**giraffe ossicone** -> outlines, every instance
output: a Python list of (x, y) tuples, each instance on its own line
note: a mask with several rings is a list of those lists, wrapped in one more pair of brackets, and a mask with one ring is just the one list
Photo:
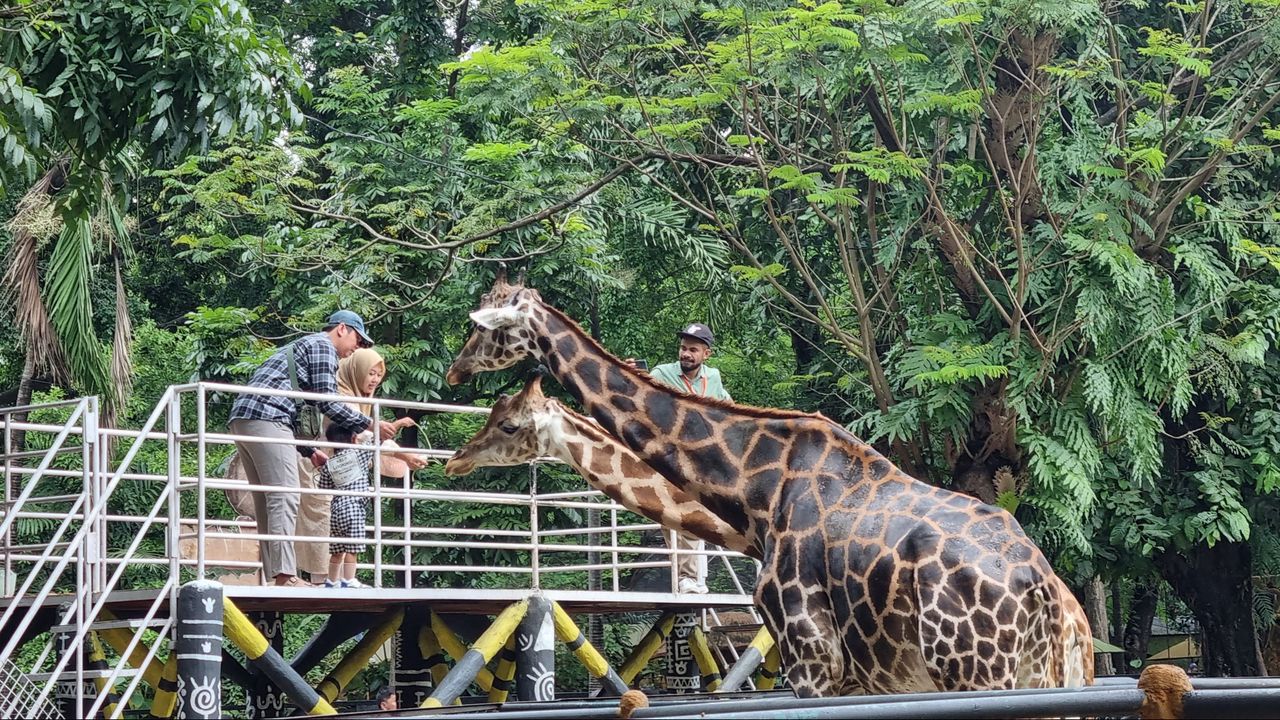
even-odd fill
[(820, 414), (745, 406), (688, 395), (660, 384), (609, 354), (566, 315), (543, 301), (536, 291), (499, 278), (472, 317), (476, 325), (445, 377), (455, 385), (480, 372), (505, 369), (530, 356), (542, 363), (597, 422), (648, 466), (740, 533), (763, 561), (754, 598), (778, 644), (789, 683), (800, 696), (1064, 686), (1093, 683), (1092, 637), (1080, 606), (1011, 514), (970, 497), (928, 485), (908, 476), (870, 446)]

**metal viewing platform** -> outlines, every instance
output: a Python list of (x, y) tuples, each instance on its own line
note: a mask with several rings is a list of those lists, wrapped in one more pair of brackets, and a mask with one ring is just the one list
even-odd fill
[[(770, 688), (778, 664), (765, 662), (773, 643), (751, 638), (759, 625), (750, 598), (754, 561), (724, 549), (706, 548), (717, 593), (679, 593), (674, 568), (683, 552), (672, 542), (653, 542), (664, 530), (577, 481), (570, 488), (561, 470), (554, 485), (539, 476), (550, 460), (528, 465), (527, 483), (498, 492), (479, 490), (467, 478), (443, 480), (434, 472), (385, 478), (388, 448), (375, 449), (375, 474), (384, 478), (363, 496), (369, 497), (368, 540), (357, 571), (369, 588), (281, 588), (261, 584), (256, 544), (264, 539), (316, 545), (335, 539), (322, 535), (268, 535), (233, 508), (227, 493), (245, 498), (268, 489), (237, 477), (228, 460), (235, 442), (261, 442), (210, 426), (210, 405), (256, 389), (204, 382), (168, 387), (141, 428), (103, 428), (97, 397), (0, 409), (5, 483), (0, 532), (0, 716), (174, 716), (220, 717), (224, 687), (242, 686), (250, 716), (273, 717), (295, 706), (309, 713), (331, 713), (346, 686), (389, 642), (389, 681), (404, 705), (450, 705), (470, 690), (499, 703), (521, 686), (521, 700), (545, 699), (557, 691), (549, 628), (586, 667), (594, 685), (616, 694), (635, 681), (647, 662), (672, 635), (683, 688), (719, 684), (721, 672), (745, 659), (738, 687), (749, 687), (755, 666), (764, 666), (759, 684)], [(617, 672), (588, 641), (570, 617), (617, 614), (652, 626)], [(184, 623), (194, 622), (187, 595), (197, 595), (202, 607), (222, 606), (225, 634), (196, 633), (198, 651), (184, 653)], [(324, 627), (292, 659), (282, 656), (281, 627), (297, 614), (328, 616)], [(483, 415), (485, 408), (371, 398), (336, 398), (405, 413)], [(517, 637), (550, 674), (537, 688), (515, 677)], [(361, 639), (314, 688), (305, 677), (349, 639)], [(448, 448), (394, 449), (442, 462), (453, 454)], [(306, 485), (296, 490), (305, 502), (342, 493)], [(304, 392), (268, 391), (273, 395), (308, 400), (335, 398)], [(497, 527), (477, 521), (496, 508), (506, 509)], [(715, 642), (723, 610), (740, 612)], [(335, 449), (352, 446), (298, 439), (293, 444)], [(184, 674), (214, 668), (214, 681)]]

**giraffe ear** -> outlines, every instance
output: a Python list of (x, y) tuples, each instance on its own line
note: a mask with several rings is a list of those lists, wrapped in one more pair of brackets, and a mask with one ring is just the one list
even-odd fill
[(525, 317), (525, 313), (520, 308), (511, 306), (481, 309), (471, 313), (470, 318), (476, 325), (487, 330), (499, 329), (513, 326), (521, 322)]

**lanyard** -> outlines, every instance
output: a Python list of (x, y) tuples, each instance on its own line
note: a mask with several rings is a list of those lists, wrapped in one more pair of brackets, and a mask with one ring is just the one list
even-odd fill
[(704, 373), (700, 379), (701, 381), (701, 392), (695, 390), (694, 386), (682, 372), (680, 375), (681, 380), (687, 388), (689, 393), (702, 396), (705, 396), (707, 391), (707, 378)]

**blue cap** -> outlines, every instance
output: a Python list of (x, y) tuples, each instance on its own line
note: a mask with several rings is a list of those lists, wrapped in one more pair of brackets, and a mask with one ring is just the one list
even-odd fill
[(356, 331), (363, 343), (367, 346), (371, 346), (375, 344), (373, 340), (369, 337), (366, 331), (364, 322), (358, 314), (348, 310), (338, 310), (329, 316), (326, 326), (326, 330), (334, 327), (339, 324), (343, 324)]

